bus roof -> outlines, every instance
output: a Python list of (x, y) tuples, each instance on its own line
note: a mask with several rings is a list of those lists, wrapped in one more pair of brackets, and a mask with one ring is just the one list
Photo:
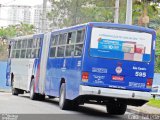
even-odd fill
[(102, 27), (113, 28), (117, 28), (129, 30), (139, 31), (142, 32), (153, 33), (156, 31), (154, 30), (149, 28), (133, 25), (119, 24), (115, 23), (101, 22), (100, 22), (88, 22), (88, 23), (77, 25), (66, 28), (61, 29), (53, 31), (51, 32), (56, 34), (57, 33), (62, 33), (70, 31), (79, 29), (83, 28), (88, 25), (91, 25), (92, 27), (96, 26), (94, 27)]
[(10, 39), (18, 40), (19, 39), (32, 38), (34, 36), (32, 35), (27, 35), (25, 36), (20, 36), (12, 38)]
[(86, 22), (85, 24), (81, 24), (73, 26), (60, 29), (52, 31), (52, 33), (56, 33), (63, 32), (70, 30), (74, 30), (82, 28), (86, 26), (87, 24)]
[[(62, 33), (75, 30), (84, 28), (84, 27), (89, 25), (93, 27), (103, 27), (110, 28), (114, 28), (118, 29), (116, 28), (122, 29), (131, 30), (150, 33), (155, 33), (155, 30), (149, 28), (133, 25), (119, 24), (115, 23), (101, 22), (87, 22), (89, 23), (81, 24), (77, 25), (61, 29), (53, 31), (51, 32), (55, 34), (60, 33)], [(28, 38), (37, 37), (41, 37), (45, 34), (44, 33), (40, 33), (38, 34), (29, 35), (25, 36), (21, 36), (13, 38), (10, 39), (12, 40), (16, 40)]]
[(13, 40), (25, 39), (28, 38), (32, 38), (44, 35), (42, 33), (40, 34), (34, 34), (32, 35), (20, 36), (9, 39), (12, 41)]

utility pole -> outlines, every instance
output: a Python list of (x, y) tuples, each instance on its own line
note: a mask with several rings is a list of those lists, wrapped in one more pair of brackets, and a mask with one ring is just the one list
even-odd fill
[(119, 0), (115, 0), (115, 10), (114, 23), (118, 23), (119, 21), (119, 7), (120, 1)]
[(126, 24), (127, 24), (131, 25), (132, 23), (132, 6), (133, 0), (127, 0), (127, 4), (126, 15)]
[(43, 8), (42, 19), (41, 32), (46, 32), (46, 23), (45, 25), (46, 21), (46, 10), (47, 4), (47, 0), (43, 0)]

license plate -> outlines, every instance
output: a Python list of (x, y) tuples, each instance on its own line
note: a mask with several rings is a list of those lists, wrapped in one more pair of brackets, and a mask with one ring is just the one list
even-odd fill
[(119, 81), (123, 81), (124, 79), (124, 77), (122, 76), (112, 76), (112, 80)]

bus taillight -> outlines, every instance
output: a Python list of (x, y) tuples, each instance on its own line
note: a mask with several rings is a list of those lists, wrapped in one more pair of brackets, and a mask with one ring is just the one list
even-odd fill
[(152, 87), (153, 79), (149, 78), (150, 79), (147, 79), (146, 87), (149, 88), (151, 88)]
[(88, 82), (89, 74), (88, 72), (82, 72), (82, 82)]

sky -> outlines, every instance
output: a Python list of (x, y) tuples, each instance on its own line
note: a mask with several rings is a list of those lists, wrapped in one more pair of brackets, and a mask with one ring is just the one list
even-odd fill
[(11, 5), (28, 5), (33, 6), (38, 4), (42, 4), (43, 2), (43, 0), (0, 0), (0, 4)]
[[(38, 5), (43, 3), (43, 0), (0, 0), (0, 4), (7, 6), (10, 5), (24, 5), (31, 6)], [(8, 7), (1, 7), (0, 10), (0, 27), (4, 26), (8, 26), (8, 21), (6, 20), (7, 18)]]

